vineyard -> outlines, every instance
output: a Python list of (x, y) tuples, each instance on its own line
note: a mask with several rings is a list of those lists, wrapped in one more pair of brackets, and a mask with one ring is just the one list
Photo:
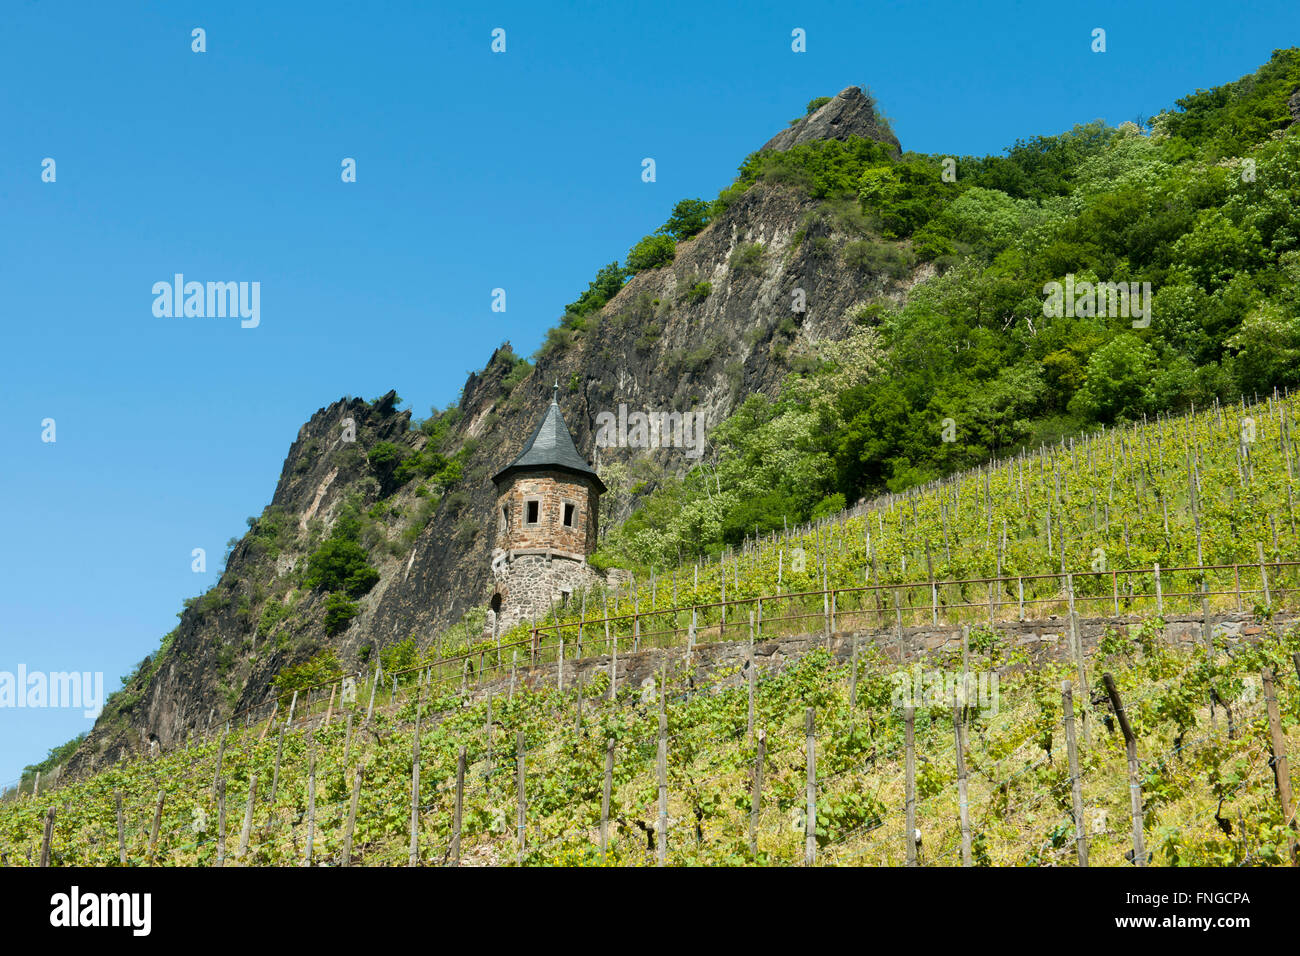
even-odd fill
[[(439, 690), (428, 669), (407, 674), (316, 708), (314, 712), (213, 733), (169, 754), (134, 758), (87, 780), (0, 804), (0, 853), (8, 865), (324, 865), (787, 864), (1068, 865), (1079, 859), (1081, 833), (1090, 865), (1120, 865), (1133, 856), (1124, 740), (1109, 706), (1087, 692), (1065, 699), (1061, 683), (1081, 676), (1096, 687), (1110, 674), (1139, 751), (1144, 843), (1153, 864), (1250, 865), (1287, 862), (1288, 832), (1275, 788), (1270, 730), (1285, 726), (1292, 754), (1300, 737), (1300, 628), (1267, 628), (1254, 642), (1226, 639), (1180, 651), (1163, 639), (1163, 621), (1151, 620), (1108, 631), (1090, 661), (1043, 664), (987, 626), (962, 630), (965, 639), (926, 660), (929, 671), (1003, 676), (963, 706), (939, 693), (898, 704), (901, 671), (863, 642), (846, 664), (819, 647), (760, 677), (749, 665), (700, 680), (682, 656), (647, 650), (659, 679), (611, 694), (604, 673), (565, 689), (526, 670), (472, 691)], [(1078, 782), (1079, 814), (1072, 817), (1073, 785)]]
[[(640, 575), (616, 593), (578, 594), (546, 619), (493, 638), (442, 638), (394, 645), (374, 673), (347, 677), (322, 664), (280, 684), (281, 696), (198, 729), (173, 752), (148, 751), (88, 779), (0, 803), (0, 852), (5, 863), (115, 865), (460, 864), (1120, 864), (1130, 861), (1177, 865), (1244, 865), (1288, 863), (1294, 814), (1286, 758), (1300, 740), (1300, 630), (1282, 617), (1300, 591), (1294, 513), (1294, 398), (1274, 396), (1261, 403), (1162, 419), (1041, 449), (943, 483), (872, 502), (826, 522), (757, 540), (711, 564)], [(1062, 619), (1070, 635), (1066, 659), (1045, 659), (1010, 637), (1009, 621)], [(961, 637), (934, 643), (912, 668), (884, 651), (885, 638), (941, 625)], [(920, 666), (947, 688), (979, 679), (979, 701), (945, 692), (900, 694)], [(777, 637), (808, 634), (807, 651), (760, 671), (754, 657)], [(1077, 629), (1081, 613), (1113, 621), (1087, 655)], [(731, 641), (743, 650), (728, 664), (702, 669), (694, 655)], [(1192, 621), (1194, 641), (1169, 641), (1168, 621)]]
[[(1247, 406), (1214, 407), (1189, 416), (1160, 418), (1042, 448), (947, 480), (873, 501), (811, 526), (747, 541), (742, 549), (711, 562), (660, 573), (646, 568), (618, 591), (576, 595), (545, 618), (490, 639), (431, 640), (421, 663), (500, 660), (501, 646), (531, 639), (534, 659), (557, 660), (564, 642), (572, 648), (599, 637), (638, 644), (642, 634), (656, 634), (670, 643), (685, 643), (692, 623), (721, 637), (754, 613), (765, 634), (782, 627), (807, 630), (810, 620), (837, 614), (865, 627), (904, 626), (939, 620), (976, 622), (1066, 612), (1072, 595), (1092, 615), (1164, 614), (1166, 598), (1185, 610), (1241, 609), (1243, 590), (1259, 610), (1300, 583), (1293, 560), (1300, 552), (1296, 528), (1295, 472), (1300, 463), (1293, 433), (1297, 399), (1289, 394)], [(1270, 583), (1266, 567), (1278, 563)]]

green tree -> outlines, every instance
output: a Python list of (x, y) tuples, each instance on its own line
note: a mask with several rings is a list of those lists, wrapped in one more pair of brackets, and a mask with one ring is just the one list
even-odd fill
[(668, 221), (658, 230), (658, 234), (667, 234), (679, 242), (700, 233), (709, 223), (712, 203), (697, 198), (680, 200), (674, 207)]
[(326, 601), (325, 608), (324, 626), (327, 634), (335, 635), (346, 629), (350, 623), (359, 613), (359, 606), (351, 601), (342, 593), (331, 593)]
[(345, 591), (353, 597), (359, 597), (368, 592), (379, 579), (379, 572), (368, 564), (366, 552), (357, 542), (346, 538), (333, 537), (328, 539), (310, 556), (305, 581), (308, 587), (329, 591)]
[(1263, 394), (1274, 386), (1291, 386), (1300, 381), (1300, 318), (1288, 314), (1279, 306), (1265, 302), (1248, 315), (1237, 332), (1224, 343), (1234, 352), (1234, 368), (1242, 391)]
[(1257, 268), (1263, 260), (1263, 250), (1259, 233), (1253, 226), (1239, 227), (1230, 220), (1218, 208), (1201, 212), (1192, 231), (1174, 243), (1173, 254), (1184, 263), (1198, 284), (1207, 291), (1214, 291), (1239, 273)]
[(1131, 333), (1123, 333), (1093, 352), (1087, 364), (1084, 383), (1071, 403), (1071, 408), (1091, 420), (1113, 421), (1117, 419), (1135, 419), (1151, 406), (1150, 386), (1157, 358), (1151, 347)]
[(614, 261), (602, 267), (589, 285), (587, 290), (576, 300), (565, 307), (565, 315), (561, 322), (566, 325), (576, 325), (576, 320), (597, 311), (618, 293), (631, 273)]
[(671, 262), (675, 255), (675, 241), (670, 235), (653, 235), (645, 237), (630, 250), (627, 259), (627, 270), (633, 274), (661, 267)]

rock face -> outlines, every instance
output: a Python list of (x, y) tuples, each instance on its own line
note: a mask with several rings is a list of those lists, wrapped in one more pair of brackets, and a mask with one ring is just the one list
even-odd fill
[[(683, 473), (699, 461), (681, 449), (595, 448), (596, 416), (620, 410), (695, 412), (711, 429), (754, 392), (774, 395), (795, 362), (820, 342), (844, 338), (866, 304), (900, 301), (921, 273), (899, 278), (850, 266), (843, 259), (844, 246), (863, 237), (846, 231), (827, 206), (787, 187), (759, 182), (743, 193), (700, 234), (679, 244), (671, 264), (637, 274), (569, 341), (540, 353), (531, 372), (519, 381), (507, 344), (464, 384), (454, 425), (441, 439), (440, 454), (463, 453), (462, 476), (446, 489), (423, 477), (403, 482), (390, 466), (394, 446), (404, 455), (419, 454), (432, 438), (412, 425), (393, 392), (373, 402), (346, 398), (318, 410), (301, 429), (289, 450), (268, 511), (232, 550), (218, 586), (183, 610), (178, 627), (102, 716), (68, 769), (82, 772), (156, 741), (171, 750), (187, 736), (270, 700), (275, 675), (328, 647), (348, 673), (367, 665), (388, 645), (413, 637), (423, 645), (474, 608), (486, 609), (494, 593), (493, 552), (498, 543), (499, 501), (491, 477), (515, 459), (553, 399), (552, 382), (560, 382), (558, 402), (580, 456), (593, 461), (609, 489), (600, 500), (602, 530), (622, 520), (664, 475)], [(380, 579), (356, 601), (357, 614), (340, 630), (325, 627), (327, 594), (307, 586), (302, 575), (310, 557), (349, 509), (367, 518), (360, 540)], [(877, 124), (871, 102), (858, 88), (850, 88), (768, 143), (774, 150), (814, 139), (866, 135), (897, 147), (897, 141)], [(517, 586), (525, 590), (545, 570), (521, 565)], [(803, 290), (807, 311), (792, 312), (795, 289)]]
[(1297, 88), (1292, 94), (1288, 101), (1288, 109), (1292, 118), (1291, 125), (1300, 123), (1300, 88)]
[(834, 139), (843, 141), (854, 135), (890, 145), (896, 157), (901, 153), (900, 143), (892, 131), (878, 120), (875, 102), (857, 86), (850, 86), (812, 113), (770, 139), (763, 149), (783, 151), (809, 141)]

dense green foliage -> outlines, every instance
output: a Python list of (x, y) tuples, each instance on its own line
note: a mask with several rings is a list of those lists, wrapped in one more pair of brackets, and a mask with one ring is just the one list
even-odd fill
[(274, 677), (273, 684), (280, 696), (280, 703), (286, 706), (291, 703), (293, 692), (306, 690), (328, 684), (341, 679), (343, 675), (342, 668), (333, 649), (326, 649), (304, 662), (284, 668)]
[(603, 266), (589, 285), (588, 289), (574, 302), (566, 306), (561, 324), (568, 327), (579, 328), (583, 327), (582, 320), (587, 316), (598, 311), (620, 290), (630, 273), (616, 261)]
[(323, 623), (326, 634), (333, 636), (345, 630), (353, 619), (361, 612), (356, 603), (349, 600), (343, 593), (336, 592), (330, 594), (326, 599)]
[(667, 222), (659, 228), (658, 233), (667, 235), (678, 241), (689, 239), (703, 230), (711, 220), (712, 205), (709, 201), (698, 199), (682, 199), (674, 207)]
[(1199, 91), (1176, 101), (1179, 110), (1161, 116), (1164, 127), (1172, 138), (1181, 142), (1187, 156), (1200, 151), (1213, 161), (1225, 156), (1239, 155), (1287, 124), (1291, 118), (1286, 106), (1288, 97), (1300, 86), (1300, 74), (1294, 49), (1275, 52), (1270, 61), (1253, 74), (1235, 82), (1207, 91)]
[(627, 257), (627, 271), (632, 274), (664, 266), (671, 262), (674, 257), (676, 242), (670, 235), (652, 235), (645, 237), (630, 250)]
[(330, 537), (310, 557), (305, 583), (310, 587), (328, 591), (344, 591), (355, 598), (369, 591), (379, 579), (378, 571), (369, 565), (365, 550), (354, 540), (343, 537)]
[(21, 782), (24, 787), (34, 780), (36, 774), (40, 773), (48, 777), (49, 773), (57, 767), (61, 767), (73, 754), (87, 735), (83, 732), (72, 739), (49, 750), (46, 758), (34, 764), (28, 765), (23, 768)]
[[(739, 180), (714, 204), (724, 206), (755, 182), (783, 183), (818, 199), (840, 229), (863, 236), (843, 247), (848, 268), (901, 275), (918, 262), (934, 261), (937, 274), (914, 288), (901, 308), (881, 302), (861, 308), (857, 321), (874, 330), (872, 374), (838, 386), (812, 416), (799, 407), (802, 392), (839, 373), (836, 360), (795, 373), (780, 399), (752, 398), (709, 437), (714, 465), (679, 486), (670, 481), (628, 530), (647, 528), (682, 508), (704, 508), (708, 489), (732, 495), (735, 519), (694, 527), (655, 558), (697, 553), (739, 540), (737, 526), (761, 531), (810, 517), (820, 502), (837, 494), (847, 501), (902, 490), (1060, 436), (1300, 385), (1300, 129), (1290, 128), (1286, 99), (1300, 83), (1300, 49), (1281, 50), (1253, 77), (1179, 101), (1181, 110), (1156, 117), (1150, 135), (1134, 123), (1114, 129), (1095, 122), (1061, 135), (1018, 142), (1005, 156), (961, 159), (907, 154), (895, 162), (884, 146), (862, 140), (810, 142), (780, 153), (756, 152), (741, 166)], [(1052, 283), (1150, 283), (1149, 317), (1084, 312), (1048, 318), (1044, 297)], [(753, 469), (726, 485), (730, 465), (756, 459), (777, 429), (794, 460), (756, 481)], [(761, 247), (738, 247), (729, 265), (740, 274), (761, 270)]]
[(333, 634), (356, 613), (356, 609), (343, 595), (358, 598), (369, 592), (379, 579), (380, 575), (377, 569), (370, 565), (366, 549), (359, 543), (364, 521), (355, 501), (349, 501), (341, 510), (329, 537), (309, 556), (303, 582), (307, 587), (333, 593), (327, 605), (327, 630)]

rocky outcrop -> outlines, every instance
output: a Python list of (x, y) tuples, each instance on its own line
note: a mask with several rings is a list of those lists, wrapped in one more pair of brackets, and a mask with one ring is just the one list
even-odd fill
[(764, 149), (782, 151), (803, 143), (819, 140), (847, 140), (853, 135), (891, 145), (896, 156), (902, 152), (898, 139), (878, 115), (875, 101), (857, 86), (850, 86), (819, 108), (776, 135), (764, 145)]
[[(326, 648), (333, 648), (345, 670), (362, 666), (387, 645), (410, 638), (424, 643), (491, 597), (496, 494), (490, 476), (514, 459), (552, 397), (552, 382), (560, 382), (559, 403), (580, 452), (605, 473), (636, 464), (639, 493), (649, 493), (665, 475), (682, 473), (700, 462), (681, 449), (594, 448), (596, 417), (623, 404), (634, 410), (696, 412), (710, 429), (753, 393), (775, 394), (792, 367), (819, 342), (843, 338), (870, 302), (900, 302), (915, 276), (897, 277), (848, 265), (843, 247), (862, 238), (841, 225), (830, 208), (788, 187), (759, 182), (742, 194), (695, 238), (679, 243), (671, 264), (635, 275), (582, 329), (542, 352), (528, 376), (516, 382), (512, 353), (504, 346), (464, 384), (454, 425), (438, 451), (450, 455), (462, 450), (463, 474), (449, 489), (432, 488), (429, 479), (397, 481), (374, 452), (381, 445), (415, 455), (430, 440), (397, 405), (395, 392), (374, 401), (343, 399), (317, 411), (301, 429), (289, 450), (267, 514), (232, 548), (218, 586), (186, 607), (165, 651), (145, 664), (73, 759), (77, 769), (91, 768), (156, 739), (169, 750), (190, 734), (271, 699), (274, 675)], [(301, 570), (345, 508), (359, 506), (368, 521), (363, 543), (380, 580), (357, 601), (357, 615), (332, 634), (325, 627), (326, 595), (305, 586)], [(877, 123), (870, 99), (852, 87), (773, 140), (780, 148), (814, 139), (865, 135), (897, 146), (897, 140)], [(626, 483), (603, 496), (602, 529), (623, 519), (637, 501)], [(792, 311), (798, 289), (807, 310)]]

